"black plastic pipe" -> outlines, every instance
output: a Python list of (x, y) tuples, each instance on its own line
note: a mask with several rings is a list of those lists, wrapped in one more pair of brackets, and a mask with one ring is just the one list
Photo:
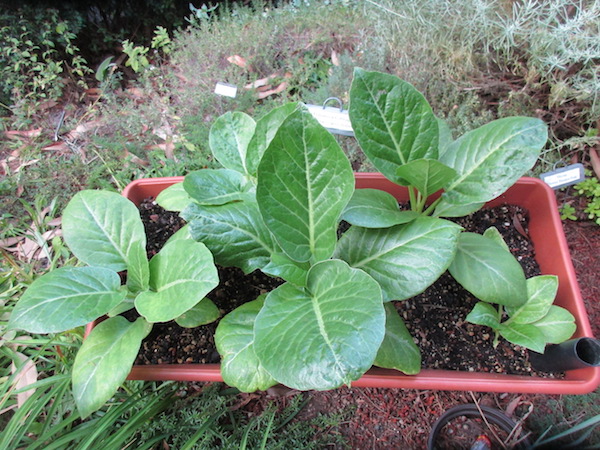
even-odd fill
[(600, 340), (588, 337), (583, 337), (566, 341), (560, 344), (547, 346), (544, 353), (529, 352), (529, 358), (532, 366), (537, 370), (545, 372), (560, 372), (569, 370), (600, 366)]

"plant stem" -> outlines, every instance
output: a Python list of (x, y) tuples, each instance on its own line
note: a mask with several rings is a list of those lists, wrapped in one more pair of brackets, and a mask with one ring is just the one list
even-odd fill
[(441, 201), (441, 197), (440, 197), (429, 205), (429, 206), (423, 213), (423, 215), (428, 215), (432, 213), (432, 212), (439, 203)]

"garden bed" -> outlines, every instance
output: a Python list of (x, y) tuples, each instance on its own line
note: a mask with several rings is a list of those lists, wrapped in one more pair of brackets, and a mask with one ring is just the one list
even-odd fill
[[(563, 374), (550, 374), (535, 371), (528, 362), (528, 350), (501, 339), (497, 349), (493, 347), (493, 334), (489, 328), (465, 322), (465, 318), (477, 300), (446, 273), (435, 283), (423, 293), (411, 299), (395, 303), (422, 352), (422, 368), (527, 375), (534, 374), (541, 377), (561, 377)], [(190, 329), (171, 323), (155, 324), (153, 330), (143, 343), (135, 364), (143, 365), (156, 364), (218, 363), (220, 358), (214, 345), (214, 332), (218, 322)], [(483, 233), (490, 225), (497, 228), (523, 267), (527, 277), (539, 275), (540, 271), (535, 259), (535, 254), (527, 234), (527, 211), (517, 206), (504, 205), (482, 210), (456, 221), (468, 231)], [(238, 268), (219, 268), (220, 285), (208, 295), (224, 315), (244, 303), (255, 299), (258, 295), (268, 292), (278, 285), (280, 281), (256, 271), (246, 275)], [(185, 223), (176, 214), (166, 211), (147, 198), (139, 207), (148, 237), (147, 249), (149, 257), (155, 254), (169, 237)]]

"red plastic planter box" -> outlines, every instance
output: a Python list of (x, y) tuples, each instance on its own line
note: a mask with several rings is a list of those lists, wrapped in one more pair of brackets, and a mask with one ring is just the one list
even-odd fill
[[(592, 337), (590, 325), (578, 284), (559, 216), (554, 193), (543, 181), (532, 178), (522, 178), (504, 194), (486, 205), (494, 206), (504, 203), (519, 205), (529, 210), (529, 232), (534, 244), (537, 260), (543, 274), (553, 274), (559, 276), (559, 287), (556, 303), (570, 311), (576, 317), (577, 329), (574, 337)], [(408, 376), (394, 370), (373, 368), (352, 385), (358, 387), (374, 387), (526, 393), (563, 394), (584, 394), (595, 390), (600, 384), (600, 366), (568, 371), (564, 379), (549, 379), (533, 376), (525, 376), (424, 369), (418, 375)], [(147, 380), (214, 381), (222, 381), (219, 364), (134, 366), (128, 379)], [(155, 197), (165, 188), (182, 180), (183, 176), (166, 178), (142, 179), (132, 182), (122, 194), (137, 204), (150, 196)], [(402, 201), (406, 201), (408, 197), (406, 188), (393, 184), (380, 174), (372, 173), (355, 173), (356, 187), (381, 189), (392, 194)]]

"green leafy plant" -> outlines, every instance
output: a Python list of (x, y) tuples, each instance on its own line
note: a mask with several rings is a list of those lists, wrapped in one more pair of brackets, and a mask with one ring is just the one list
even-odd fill
[[(152, 328), (152, 323), (174, 320), (194, 309), (197, 324), (213, 321), (218, 315), (218, 309), (203, 296), (219, 283), (212, 256), (203, 244), (182, 238), (171, 241), (148, 262), (145, 249), (146, 237), (138, 211), (130, 201), (115, 193), (103, 191), (81, 191), (73, 197), (65, 209), (62, 217), (63, 237), (71, 252), (85, 265), (81, 267), (62, 267), (46, 274), (35, 280), (19, 300), (10, 317), (8, 328), (20, 329), (33, 333), (57, 333), (84, 325), (105, 315), (109, 317), (94, 328), (78, 352), (73, 365), (72, 378), (74, 398), (81, 416), (85, 417), (102, 406), (124, 381), (135, 359), (142, 340)], [(140, 316), (132, 323), (119, 314), (135, 307)], [(119, 273), (127, 270), (127, 284), (122, 287)], [(171, 302), (172, 297), (178, 299), (176, 303)]]
[[(243, 391), (264, 389), (278, 382), (299, 389), (330, 389), (357, 380), (372, 364), (413, 374), (420, 370), (420, 353), (391, 301), (405, 300), (422, 292), (447, 270), (468, 290), (485, 302), (503, 305), (514, 317), (504, 323), (501, 335), (508, 335), (528, 307), (540, 299), (529, 288), (521, 266), (494, 236), (463, 233), (461, 227), (443, 218), (469, 214), (506, 190), (533, 165), (548, 136), (541, 120), (514, 116), (489, 123), (453, 141), (446, 126), (436, 118), (424, 97), (408, 83), (393, 76), (356, 69), (350, 93), (350, 117), (358, 142), (374, 166), (389, 179), (408, 188), (411, 210), (400, 212), (396, 198), (384, 191), (355, 188), (350, 164), (334, 139), (301, 104), (289, 104), (274, 110), (256, 122), (244, 113), (225, 113), (211, 127), (209, 142), (214, 156), (225, 168), (192, 172), (183, 181), (163, 191), (156, 201), (169, 210), (181, 210), (193, 238), (206, 244), (220, 265), (241, 267), (246, 273), (257, 269), (285, 280), (285, 284), (228, 314), (218, 325), (215, 340), (222, 357), (221, 371), (225, 381)], [(338, 240), (336, 233), (341, 218), (352, 225)], [(430, 196), (441, 189), (445, 190), (436, 200)]]
[(596, 177), (593, 177), (591, 171), (586, 171), (587, 179), (576, 185), (576, 191), (581, 196), (585, 196), (588, 200), (587, 206), (583, 211), (588, 214), (588, 218), (592, 220), (600, 226), (600, 183)]

